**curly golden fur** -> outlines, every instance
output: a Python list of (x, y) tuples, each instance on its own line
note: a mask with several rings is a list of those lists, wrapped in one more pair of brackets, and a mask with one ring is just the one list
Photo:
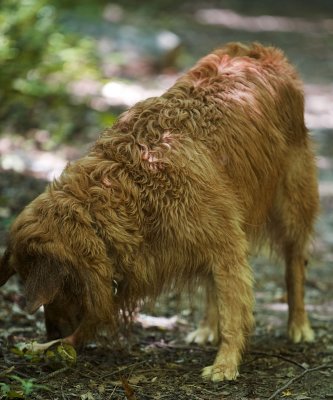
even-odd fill
[[(47, 329), (50, 338), (69, 335), (70, 340), (79, 343), (91, 336), (100, 325), (107, 325), (117, 330), (120, 310), (132, 311), (140, 300), (157, 297), (163, 290), (182, 288), (192, 283), (203, 282), (207, 289), (206, 315), (198, 330), (187, 336), (190, 342), (220, 342), (214, 364), (203, 369), (203, 376), (214, 381), (237, 378), (241, 355), (253, 325), (253, 277), (248, 261), (250, 245), (260, 246), (266, 239), (285, 262), (289, 309), (289, 336), (294, 342), (314, 340), (304, 306), (303, 295), (304, 267), (308, 245), (318, 207), (318, 197), (314, 156), (305, 124), (302, 85), (295, 71), (280, 50), (255, 44), (248, 47), (240, 44), (229, 44), (202, 59), (162, 96), (142, 101), (120, 116), (116, 123), (104, 132), (86, 156), (68, 165), (60, 177), (56, 180), (20, 214), (11, 228), (9, 245), (1, 264), (1, 285), (17, 271), (24, 281), (28, 311), (33, 312), (44, 303)], [(115, 281), (118, 286), (117, 295), (112, 289)]]

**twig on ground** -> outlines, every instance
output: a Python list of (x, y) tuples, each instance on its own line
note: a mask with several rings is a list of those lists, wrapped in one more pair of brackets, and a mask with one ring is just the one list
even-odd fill
[(301, 378), (305, 375), (310, 372), (313, 372), (321, 369), (332, 368), (333, 366), (333, 365), (327, 364), (326, 365), (322, 365), (312, 368), (305, 369), (302, 373), (291, 379), (284, 385), (273, 393), (268, 399), (268, 400), (272, 400), (273, 399), (280, 393), (285, 389), (289, 387), (292, 383)]
[(279, 354), (275, 354), (262, 352), (253, 352), (253, 350), (250, 354), (261, 356), (278, 358), (293, 364), (296, 365), (304, 370), (308, 369), (305, 366), (298, 362), (286, 357)]
[(37, 380), (39, 381), (43, 381), (48, 380), (64, 372), (65, 372), (71, 368), (69, 367), (66, 367), (62, 368), (50, 373), (50, 374), (43, 376), (42, 377)]
[(63, 389), (63, 382), (61, 385), (61, 391), (62, 399), (65, 400), (66, 400), (65, 395)]
[(94, 374), (90, 375), (90, 370), (88, 375), (88, 372), (87, 374), (83, 372), (82, 372), (79, 370), (74, 371), (80, 376), (87, 379), (92, 380), (94, 379), (92, 378), (95, 378), (94, 380), (96, 380), (96, 378), (95, 377), (97, 376)]
[(179, 345), (175, 344), (163, 343), (164, 344), (158, 342), (154, 343), (151, 343), (153, 346), (164, 349), (169, 350), (179, 350), (183, 351), (188, 350), (192, 351), (205, 352), (205, 353), (210, 352), (214, 352), (216, 351), (216, 347), (209, 345), (201, 346), (194, 343), (193, 344), (185, 345)]
[(143, 361), (132, 364), (129, 365), (123, 368), (118, 369), (120, 370), (110, 372), (101, 376), (101, 379), (103, 379), (119, 373), (124, 373), (122, 372), (132, 367), (134, 367), (138, 365), (142, 364), (146, 362), (146, 360), (143, 360)]
[(191, 396), (195, 399), (198, 400), (205, 400), (205, 399), (196, 395), (195, 396), (192, 392)]
[(15, 368), (15, 366), (11, 366), (11, 367), (4, 370), (0, 372), (0, 377), (6, 376), (10, 374)]
[(188, 386), (201, 391), (214, 396), (221, 396), (221, 393), (219, 392), (215, 392), (208, 390), (203, 387), (195, 386), (197, 385), (190, 385)]
[(112, 399), (115, 392), (118, 386), (116, 384), (113, 388), (112, 393), (111, 391), (110, 399)]

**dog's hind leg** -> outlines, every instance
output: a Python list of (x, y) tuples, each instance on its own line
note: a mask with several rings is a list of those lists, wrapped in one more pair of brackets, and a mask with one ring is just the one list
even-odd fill
[(304, 292), (305, 268), (307, 261), (309, 243), (312, 235), (314, 222), (318, 209), (318, 193), (315, 168), (312, 154), (309, 149), (298, 149), (297, 154), (294, 155), (280, 186), (274, 208), (271, 214), (269, 229), (273, 243), (276, 247), (285, 261), (286, 269), (286, 282), (289, 311), (288, 328), (288, 336), (295, 343), (303, 341), (310, 341), (314, 340), (314, 334), (310, 326), (304, 304)]
[(252, 271), (248, 263), (247, 256), (247, 248), (244, 233), (235, 228), (236, 234), (232, 236), (232, 227), (228, 228), (228, 236), (225, 241), (221, 246), (222, 252), (213, 260), (213, 264), (211, 269), (214, 282), (214, 287), (216, 302), (218, 313), (218, 323), (221, 341), (217, 355), (213, 365), (204, 368), (202, 375), (205, 379), (209, 379), (213, 381), (231, 380), (237, 378), (238, 374), (238, 367), (247, 340), (252, 330), (253, 322), (253, 282)]
[(290, 244), (285, 248), (286, 270), (286, 282), (289, 311), (288, 328), (288, 337), (295, 343), (302, 342), (300, 341), (310, 342), (314, 340), (314, 333), (310, 325), (304, 303), (304, 293), (305, 267), (306, 259), (303, 252), (299, 250), (295, 244)]
[(187, 343), (195, 343), (201, 345), (207, 344), (208, 343), (217, 344), (219, 340), (218, 315), (217, 302), (214, 289), (213, 282), (210, 280), (208, 280), (205, 286), (205, 294), (206, 300), (204, 317), (200, 324), (198, 328), (192, 332), (190, 332), (186, 338)]

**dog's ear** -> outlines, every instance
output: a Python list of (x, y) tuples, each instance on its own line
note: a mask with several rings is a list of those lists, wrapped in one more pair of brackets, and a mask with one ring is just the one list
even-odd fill
[(53, 258), (39, 257), (35, 260), (30, 262), (29, 271), (24, 283), (25, 289), (25, 295), (27, 303), (26, 306), (27, 313), (33, 314), (41, 306), (50, 303), (54, 299), (58, 292), (62, 289), (64, 280), (66, 273), (64, 265)]
[(1, 259), (0, 264), (0, 286), (4, 285), (8, 280), (10, 277), (14, 275), (16, 271), (14, 269), (10, 262), (10, 252), (7, 248)]

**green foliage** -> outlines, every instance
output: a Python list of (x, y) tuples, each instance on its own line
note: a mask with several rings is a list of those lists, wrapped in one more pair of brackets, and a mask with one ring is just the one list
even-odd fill
[(92, 39), (68, 32), (63, 27), (60, 22), (61, 9), (55, 7), (53, 2), (45, 0), (2, 0), (0, 11), (0, 119), (4, 122), (3, 127), (8, 131), (25, 132), (30, 129), (45, 129), (51, 131), (54, 140), (58, 141), (68, 138), (75, 132), (83, 132), (91, 119), (89, 113), (94, 113), (82, 99), (75, 99), (68, 89), (70, 83), (76, 80), (88, 78), (93, 79), (99, 78), (97, 68), (95, 44)]
[(4, 383), (0, 383), (0, 395), (6, 398), (16, 398), (25, 399), (35, 392), (39, 390), (50, 390), (48, 386), (35, 383), (37, 379), (24, 379), (16, 375), (11, 375), (7, 378), (10, 378), (12, 382), (10, 384)]
[(5, 383), (0, 382), (0, 392), (2, 396), (8, 397), (9, 392), (10, 394), (11, 389), (10, 385), (9, 385)]
[[(57, 343), (50, 347), (46, 347), (35, 342), (30, 342), (28, 343), (17, 343), (11, 350), (11, 352), (27, 361), (27, 363), (40, 363), (54, 370), (65, 367), (71, 367), (75, 365), (77, 360), (77, 355), (74, 347), (66, 343)], [(13, 374), (12, 373), (14, 366), (5, 371), (0, 376), (5, 378), (6, 382), (0, 382), (0, 398), (19, 398), (24, 399), (29, 398), (30, 395), (40, 390), (50, 390), (49, 386), (38, 384), (35, 378), (25, 379)]]
[(34, 96), (37, 94), (45, 94), (49, 90), (40, 84), (41, 73), (40, 69), (40, 65), (43, 61), (43, 56), (54, 26), (55, 13), (53, 8), (47, 5), (44, 0), (4, 0), (0, 15), (0, 64), (2, 72), (0, 76), (2, 115), (9, 111), (12, 106), (19, 101), (26, 104), (27, 100), (23, 96)]

